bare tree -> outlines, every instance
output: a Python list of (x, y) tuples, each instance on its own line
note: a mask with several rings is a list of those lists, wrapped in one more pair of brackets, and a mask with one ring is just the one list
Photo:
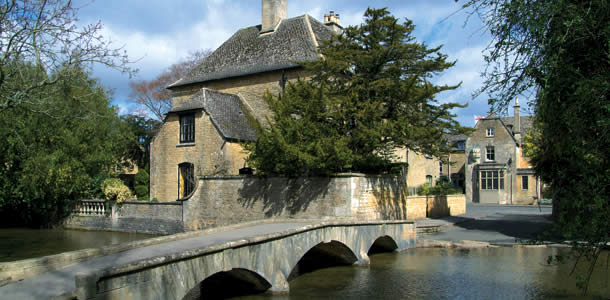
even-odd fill
[[(128, 66), (129, 62), (126, 52), (120, 47), (114, 48), (110, 40), (105, 39), (100, 32), (103, 25), (99, 22), (81, 27), (77, 26), (79, 8), (73, 7), (71, 1), (59, 0), (2, 0), (0, 4), (0, 111), (28, 103), (34, 105), (43, 104), (50, 99), (45, 97), (41, 91), (45, 87), (62, 82), (70, 82), (70, 78), (93, 64), (97, 63), (131, 74), (136, 71)], [(25, 64), (35, 66), (38, 71), (36, 75), (25, 74), (20, 66)]]
[(151, 80), (144, 80), (132, 81), (129, 83), (131, 90), (130, 99), (136, 102), (139, 106), (140, 111), (144, 111), (151, 114), (157, 119), (162, 121), (165, 115), (171, 108), (171, 92), (165, 88), (186, 75), (192, 69), (201, 63), (212, 52), (208, 49), (194, 51), (185, 59), (170, 66), (159, 75)]

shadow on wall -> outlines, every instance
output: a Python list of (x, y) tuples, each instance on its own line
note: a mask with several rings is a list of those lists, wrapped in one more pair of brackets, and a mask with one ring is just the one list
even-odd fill
[(432, 218), (438, 218), (448, 216), (452, 215), (451, 214), (448, 201), (448, 195), (428, 195), (426, 201), (427, 199), (427, 217)]
[(245, 179), (243, 185), (239, 190), (239, 202), (245, 208), (252, 209), (262, 202), (265, 217), (272, 217), (281, 215), (285, 213), (292, 215), (307, 211), (312, 202), (322, 199), (327, 195), (330, 183), (332, 179), (327, 177), (310, 177), (288, 178), (260, 178), (255, 177)]
[(382, 219), (407, 219), (407, 204), (408, 190), (403, 178), (401, 177), (366, 177), (366, 182), (371, 189), (373, 198), (375, 198), (370, 200), (376, 201), (375, 205), (379, 214)]

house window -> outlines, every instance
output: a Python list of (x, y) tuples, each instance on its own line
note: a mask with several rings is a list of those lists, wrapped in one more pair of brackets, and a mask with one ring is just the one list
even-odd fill
[(193, 191), (195, 187), (194, 168), (194, 164), (186, 162), (178, 165), (178, 199), (181, 199), (190, 195)]
[(194, 114), (185, 114), (180, 116), (180, 143), (193, 143), (195, 140), (195, 121)]
[(439, 172), (442, 176), (443, 172), (443, 164), (441, 160), (439, 163)]
[(493, 146), (487, 146), (486, 149), (486, 160), (489, 161), (495, 161), (495, 147)]
[(480, 184), (481, 190), (493, 190), (504, 189), (504, 174), (503, 170), (495, 170), (491, 171), (481, 171), (480, 176), (481, 183)]
[(426, 178), (426, 184), (429, 184), (427, 185), (432, 186), (433, 178), (431, 175), (427, 175)]
[(493, 137), (494, 135), (494, 127), (488, 127), (486, 131), (486, 136), (489, 137)]
[(522, 190), (528, 190), (529, 186), (529, 176), (522, 176), (522, 186), (521, 184)]
[(460, 150), (465, 150), (465, 142), (463, 141), (458, 141), (457, 144), (457, 149)]

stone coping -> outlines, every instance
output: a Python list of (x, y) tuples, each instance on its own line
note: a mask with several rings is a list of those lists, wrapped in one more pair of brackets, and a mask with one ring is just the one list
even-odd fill
[[(0, 283), (3, 285), (35, 276), (51, 271), (59, 269), (97, 257), (110, 255), (138, 248), (174, 241), (196, 237), (203, 235), (247, 227), (261, 224), (282, 223), (309, 223), (311, 224), (300, 228), (234, 242), (227, 243), (193, 251), (174, 256), (158, 258), (147, 264), (155, 265), (202, 255), (240, 246), (251, 243), (257, 243), (324, 227), (396, 224), (416, 224), (412, 220), (373, 220), (367, 221), (344, 219), (334, 221), (315, 219), (264, 219), (197, 231), (187, 232), (153, 238), (97, 248), (91, 248), (61, 253), (53, 255), (10, 262), (0, 263)], [(107, 274), (123, 273), (123, 268), (118, 268)], [(140, 268), (141, 264), (137, 263), (128, 266), (128, 268)]]
[(399, 175), (379, 174), (352, 173), (351, 173), (339, 173), (333, 174), (329, 176), (300, 176), (296, 177), (274, 176), (268, 176), (246, 175), (235, 175), (201, 176), (197, 176), (198, 179), (203, 180), (227, 180), (246, 179), (250, 178), (254, 179), (273, 178), (293, 179), (306, 178), (343, 178), (356, 177), (379, 178), (399, 178)]
[(178, 206), (182, 206), (182, 202), (178, 201), (164, 202), (160, 202), (142, 201), (125, 201), (121, 203), (118, 203), (119, 207), (121, 205), (127, 204), (134, 205), (152, 205), (154, 206), (159, 205), (163, 206), (170, 205)]
[[(177, 235), (189, 235), (192, 237), (206, 233), (225, 231), (228, 229), (245, 227), (259, 224), (282, 223), (310, 223), (310, 224), (295, 228), (273, 233), (261, 235), (239, 240), (174, 254), (148, 258), (125, 265), (84, 273), (77, 273), (75, 277), (76, 283), (76, 292), (87, 290), (87, 287), (97, 283), (100, 278), (111, 277), (133, 272), (145, 268), (152, 268), (156, 266), (201, 256), (243, 246), (265, 242), (305, 232), (328, 227), (349, 226), (388, 225), (389, 224), (408, 224), (415, 225), (415, 222), (410, 220), (372, 220), (368, 221), (354, 220), (336, 220), (332, 221), (326, 220), (298, 219), (275, 219), (269, 220), (256, 221), (208, 230)], [(65, 299), (70, 299), (75, 295), (72, 293), (64, 295)]]
[[(123, 201), (125, 202), (115, 203), (120, 206), (124, 204), (143, 205), (178, 205), (176, 206), (182, 205), (182, 203), (178, 201), (161, 202), (143, 201)], [(107, 202), (107, 200), (97, 199), (90, 199), (86, 200), (80, 200), (80, 202), (91, 203), (98, 203), (103, 202), (103, 203)]]

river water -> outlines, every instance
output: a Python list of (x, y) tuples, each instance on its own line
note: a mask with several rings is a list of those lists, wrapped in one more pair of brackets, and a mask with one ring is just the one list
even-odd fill
[(0, 262), (5, 262), (39, 257), (88, 248), (95, 248), (127, 242), (155, 237), (154, 235), (113, 232), (91, 231), (56, 229), (0, 229)]
[[(419, 248), (396, 253), (385, 253), (371, 256), (371, 265), (364, 267), (353, 266), (326, 268), (302, 275), (290, 282), (290, 293), (286, 295), (272, 295), (266, 294), (236, 298), (237, 299), (271, 299), (275, 300), (288, 299), (464, 299), (610, 299), (610, 283), (607, 269), (607, 252), (603, 256), (602, 261), (598, 262), (587, 297), (583, 297), (581, 291), (577, 289), (575, 276), (568, 276), (573, 264), (554, 265), (550, 266), (545, 262), (548, 256), (567, 252), (567, 249), (525, 248), (442, 249), (434, 248)], [(584, 269), (584, 264), (577, 268), (577, 273)]]

